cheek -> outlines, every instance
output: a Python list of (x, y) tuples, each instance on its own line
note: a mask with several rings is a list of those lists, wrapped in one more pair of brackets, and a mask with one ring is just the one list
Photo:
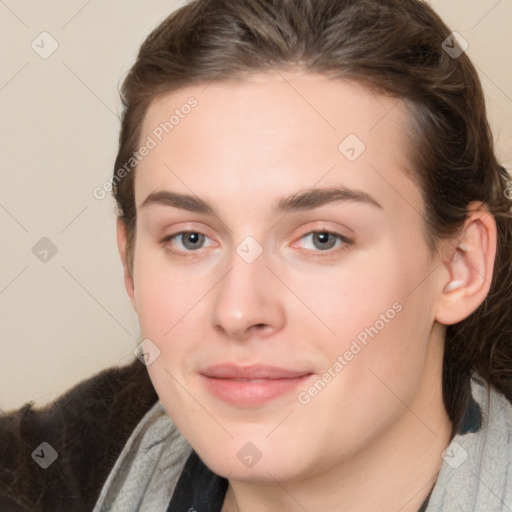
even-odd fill
[(159, 251), (149, 249), (140, 250), (136, 256), (134, 274), (134, 296), (137, 308), (137, 314), (142, 336), (150, 338), (163, 339), (168, 337), (176, 325), (191, 312), (201, 294), (201, 283), (196, 279), (189, 278), (187, 273), (178, 267), (173, 269), (165, 259), (165, 253), (161, 250)]
[(327, 344), (324, 336), (323, 350), (333, 364), (339, 356), (343, 357), (343, 379), (362, 401), (372, 397), (376, 386), (383, 386), (378, 381), (377, 375), (402, 388), (403, 380), (413, 379), (423, 371), (433, 320), (431, 313), (432, 300), (427, 277), (431, 269), (426, 255), (413, 257), (395, 241), (391, 240), (361, 257), (350, 267), (350, 271), (333, 277), (319, 292), (326, 297), (316, 302), (327, 323), (336, 334)]
[(349, 373), (354, 391), (354, 405), (369, 403), (378, 408), (385, 404), (392, 409), (401, 409), (404, 403), (409, 403), (416, 394), (428, 362), (428, 354), (431, 338), (433, 319), (429, 312), (430, 304), (428, 286), (425, 282), (417, 286), (419, 275), (424, 276), (416, 266), (397, 266), (393, 282), (389, 282), (389, 293), (378, 295), (385, 298), (367, 318), (367, 322), (357, 336), (366, 340), (356, 363)]
[[(208, 283), (200, 279), (195, 279), (181, 268), (173, 268), (157, 254), (147, 251), (136, 260), (135, 285), (135, 297), (141, 339), (150, 339), (160, 351), (157, 359), (147, 367), (149, 375), (158, 394), (163, 401), (168, 397), (180, 397), (181, 390), (179, 384), (189, 377), (191, 356), (202, 347), (201, 340), (205, 340), (204, 331), (207, 301), (203, 299), (208, 289)], [(174, 406), (169, 404), (168, 411), (172, 410)]]
[[(344, 327), (356, 334), (339, 336), (330, 346), (324, 345), (324, 352), (327, 356), (323, 375), (314, 384), (312, 388), (303, 390), (301, 407), (303, 429), (314, 432), (313, 439), (318, 451), (329, 452), (333, 464), (342, 451), (346, 457), (358, 450), (403, 415), (407, 409), (404, 405), (412, 402), (420, 386), (427, 359), (430, 328), (427, 319), (413, 299), (409, 298), (398, 302), (391, 303), (391, 308), (387, 309), (388, 301), (370, 306), (366, 304), (353, 315), (345, 315), (346, 324), (336, 324), (342, 332)], [(286, 443), (285, 432), (279, 441)], [(392, 300), (395, 296), (391, 294), (387, 299)]]
[[(365, 330), (377, 323), (377, 329), (382, 330), (384, 320), (395, 319), (397, 306), (393, 309), (394, 303), (402, 304), (410, 290), (411, 276), (414, 272), (410, 264), (401, 261), (393, 248), (384, 242), (371, 249), (357, 252), (329, 273), (316, 275), (313, 271), (293, 277), (294, 289), (308, 307), (322, 319), (335, 335), (334, 344), (339, 348), (347, 344), (361, 333), (363, 340)], [(311, 321), (317, 321), (310, 315)], [(380, 316), (386, 315), (383, 321)]]

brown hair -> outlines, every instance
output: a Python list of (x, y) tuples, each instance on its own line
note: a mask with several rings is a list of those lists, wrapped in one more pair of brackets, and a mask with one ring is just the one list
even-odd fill
[(415, 175), (423, 194), (427, 237), (431, 249), (435, 250), (438, 241), (457, 235), (465, 220), (470, 201), (482, 201), (497, 221), (498, 247), (491, 289), (483, 304), (465, 320), (446, 329), (443, 381), (444, 403), (456, 429), (469, 396), (470, 373), (475, 371), (512, 401), (512, 253), (512, 226), (507, 174), (496, 159), (481, 85), (476, 70), (465, 53), (457, 57), (447, 51), (454, 46), (451, 31), (429, 5), (419, 0), (195, 0), (175, 11), (154, 30), (143, 43), (135, 63), (124, 80), (121, 93), (124, 108), (118, 153), (114, 170), (113, 192), (119, 208), (119, 216), (127, 226), (129, 264), (132, 268), (136, 218), (134, 198), (134, 170), (121, 179), (117, 173), (139, 147), (141, 126), (149, 105), (158, 96), (189, 85), (229, 79), (241, 79), (251, 73), (293, 68), (337, 78), (354, 80), (383, 94), (403, 99), (411, 106), (411, 116), (416, 132), (413, 158)]

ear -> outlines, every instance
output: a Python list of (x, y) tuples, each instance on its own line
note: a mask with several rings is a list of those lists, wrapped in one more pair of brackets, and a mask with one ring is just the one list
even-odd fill
[(127, 261), (127, 243), (126, 224), (122, 219), (118, 217), (116, 222), (117, 244), (123, 267), (125, 288), (130, 299), (133, 309), (137, 312), (136, 303), (134, 297), (134, 286), (132, 273)]
[(479, 307), (485, 299), (491, 286), (497, 243), (497, 229), (494, 217), (481, 202), (470, 203), (468, 215), (462, 231), (458, 237), (447, 244), (442, 258), (443, 272), (441, 272), (440, 291), (437, 303), (435, 319), (441, 324), (450, 325), (457, 323), (465, 319)]

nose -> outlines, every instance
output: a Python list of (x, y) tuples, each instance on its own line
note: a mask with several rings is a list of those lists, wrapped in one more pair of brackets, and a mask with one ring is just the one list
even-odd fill
[(229, 270), (214, 289), (216, 294), (213, 303), (213, 309), (211, 318), (213, 327), (227, 337), (238, 340), (244, 340), (252, 336), (267, 337), (283, 328), (285, 323), (284, 290), (279, 285), (279, 281), (267, 266), (268, 263), (264, 253), (254, 261), (249, 264), (234, 251)]

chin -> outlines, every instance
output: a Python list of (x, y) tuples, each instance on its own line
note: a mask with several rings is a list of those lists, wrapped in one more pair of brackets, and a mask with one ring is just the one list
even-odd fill
[(246, 435), (243, 440), (239, 437), (222, 444), (202, 446), (197, 445), (196, 451), (207, 467), (215, 473), (223, 477), (233, 480), (251, 482), (275, 482), (275, 480), (292, 480), (298, 478), (307, 471), (304, 455), (300, 449), (287, 446), (278, 446), (271, 443), (263, 437), (249, 439)]
[(251, 467), (245, 467), (240, 461), (236, 460), (219, 461), (218, 459), (210, 459), (206, 460), (202, 458), (203, 462), (209, 467), (209, 469), (218, 475), (233, 480), (243, 482), (271, 483), (277, 481), (283, 481), (292, 480), (300, 476), (296, 468), (284, 467), (280, 464), (277, 464), (273, 461), (267, 461), (266, 465), (263, 457)]

